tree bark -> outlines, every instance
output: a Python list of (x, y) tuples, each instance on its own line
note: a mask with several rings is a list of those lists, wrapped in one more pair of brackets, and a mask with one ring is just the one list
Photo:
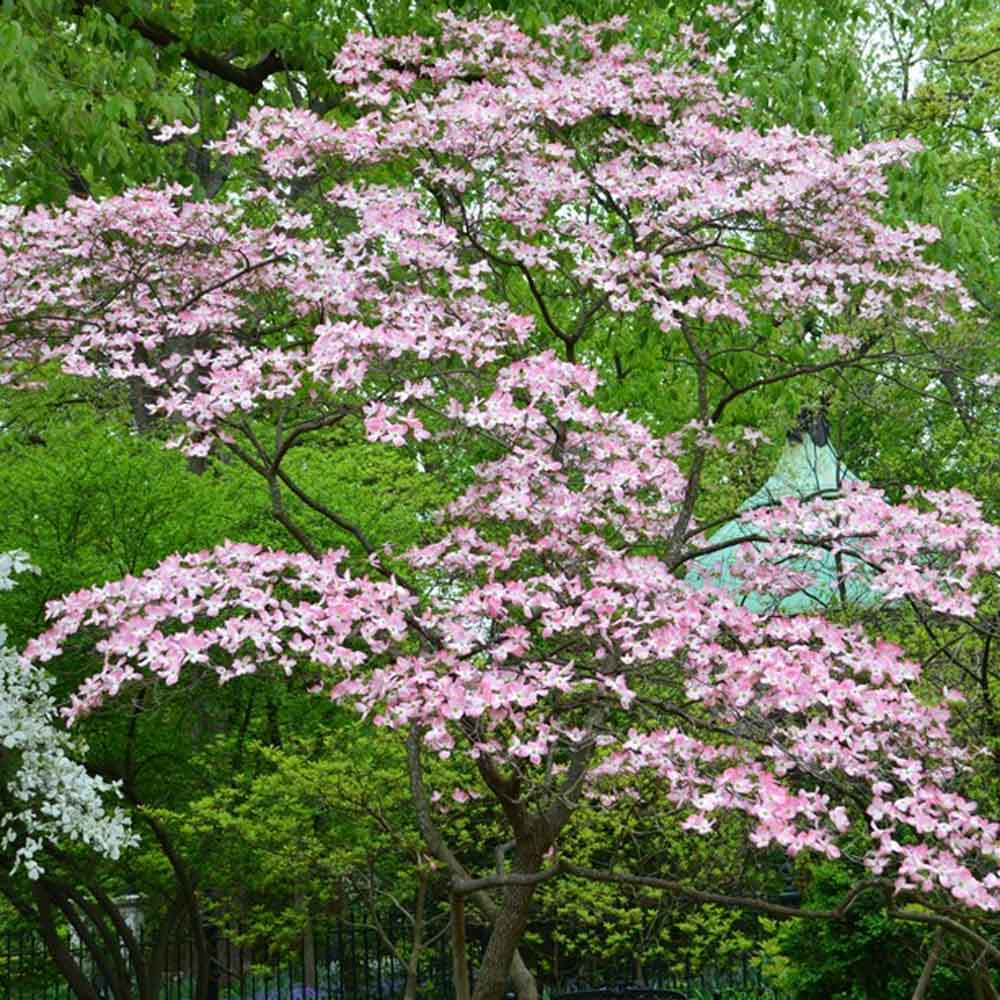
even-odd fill
[(539, 994), (536, 979), (524, 962), (519, 951), (515, 951), (510, 971), (510, 977), (515, 989), (517, 1000), (539, 1000)]
[(109, 927), (99, 911), (79, 892), (66, 883), (46, 878), (41, 880), (49, 897), (59, 908), (76, 935), (100, 970), (104, 981), (104, 992), (109, 991), (118, 1000), (134, 1000), (128, 966), (122, 951), (120, 939), (114, 928)]
[(183, 894), (179, 892), (167, 909), (152, 942), (146, 966), (145, 984), (141, 993), (143, 1000), (154, 1000), (159, 997), (164, 974), (167, 966), (170, 938), (175, 932), (184, 908)]
[(472, 1000), (502, 1000), (509, 976), (512, 972), (512, 962), (519, 943), (527, 927), (531, 899), (536, 887), (532, 885), (516, 885), (507, 887), (504, 896), (504, 906), (494, 921), (492, 931), (476, 979)]
[(470, 990), (465, 920), (464, 899), (459, 895), (453, 894), (451, 900), (451, 923), (452, 943), (453, 977), (455, 996), (455, 1000), (470, 1000)]

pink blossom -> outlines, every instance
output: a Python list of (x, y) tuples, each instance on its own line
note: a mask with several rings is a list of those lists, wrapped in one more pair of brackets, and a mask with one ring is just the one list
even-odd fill
[[(142, 390), (150, 411), (178, 425), (178, 442), (190, 455), (235, 454), (274, 488), (292, 446), (344, 428), (462, 474), (426, 543), (395, 554), (376, 546), (363, 575), (349, 572), (345, 551), (287, 552), (232, 541), (51, 602), (47, 628), (24, 651), (28, 662), (55, 662), (76, 634), (96, 634), (100, 669), (81, 684), (64, 713), (75, 720), (132, 685), (301, 671), (310, 687), (385, 728), (417, 732), (425, 750), (512, 776), (528, 809), (586, 794), (611, 808), (652, 787), (693, 832), (708, 833), (727, 812), (744, 818), (755, 846), (838, 858), (851, 831), (870, 871), (961, 905), (1000, 910), (997, 829), (962, 793), (967, 757), (950, 732), (948, 707), (919, 695), (921, 667), (890, 642), (818, 615), (756, 614), (738, 596), (680, 578), (678, 550), (701, 531), (687, 509), (691, 449), (712, 459), (730, 432), (724, 421), (703, 416), (660, 437), (642, 410), (609, 411), (593, 330), (649, 329), (652, 350), (674, 357), (695, 329), (742, 355), (750, 339), (778, 363), (793, 345), (823, 367), (852, 357), (865, 333), (929, 331), (969, 303), (957, 279), (923, 257), (932, 230), (883, 222), (888, 168), (904, 164), (917, 148), (909, 141), (873, 143), (838, 155), (829, 140), (785, 128), (761, 131), (742, 122), (743, 101), (726, 93), (714, 76), (632, 48), (620, 23), (554, 25), (536, 41), (505, 19), (464, 20), (444, 14), (439, 39), (349, 37), (331, 70), (353, 112), (328, 121), (301, 109), (255, 109), (214, 148), (248, 160), (243, 175), (258, 178), (229, 205), (195, 201), (179, 186), (68, 202), (64, 210), (0, 208), (0, 351), (14, 379), (30, 358)], [(957, 618), (976, 614), (978, 581), (1000, 569), (1000, 532), (967, 494), (924, 490), (895, 505), (871, 487), (847, 484), (838, 496), (783, 502), (745, 515), (768, 556), (748, 542), (740, 558), (750, 586), (782, 593), (810, 582), (795, 557), (812, 547), (834, 552), (880, 596)], [(316, 201), (288, 202), (289, 181), (325, 179)], [(828, 325), (811, 341), (788, 319), (809, 311)], [(455, 805), (483, 790), (454, 789)]]

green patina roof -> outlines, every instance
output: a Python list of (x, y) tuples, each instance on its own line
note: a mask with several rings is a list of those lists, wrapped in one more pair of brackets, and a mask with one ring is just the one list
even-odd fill
[[(738, 511), (743, 512), (780, 502), (783, 497), (795, 496), (802, 499), (835, 495), (845, 481), (859, 481), (841, 462), (828, 440), (824, 425), (815, 430), (791, 434), (773, 473), (762, 488), (742, 503)], [(856, 567), (840, 589), (837, 582), (836, 557), (827, 550), (804, 548), (800, 557), (784, 560), (789, 568), (809, 575), (813, 581), (810, 585), (781, 599), (765, 592), (750, 592), (742, 596), (742, 604), (756, 612), (779, 610), (784, 613), (819, 610), (840, 604), (843, 596), (849, 604), (868, 606), (878, 603), (880, 598), (867, 587), (862, 569)], [(733, 545), (695, 559), (686, 579), (697, 585), (706, 581), (737, 592), (742, 583), (731, 571), (732, 562), (739, 559), (740, 545)], [(729, 522), (711, 536), (709, 543), (714, 545), (754, 534), (754, 530), (735, 519)], [(755, 549), (766, 552), (766, 542), (753, 542)]]

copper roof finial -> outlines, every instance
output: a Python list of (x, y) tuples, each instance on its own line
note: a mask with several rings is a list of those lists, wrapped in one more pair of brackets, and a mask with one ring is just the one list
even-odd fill
[(827, 401), (824, 395), (820, 400), (819, 404), (816, 408), (805, 406), (801, 408), (795, 423), (787, 433), (787, 438), (790, 443), (802, 443), (807, 433), (817, 447), (823, 447), (828, 443), (830, 435), (830, 427), (827, 417)]

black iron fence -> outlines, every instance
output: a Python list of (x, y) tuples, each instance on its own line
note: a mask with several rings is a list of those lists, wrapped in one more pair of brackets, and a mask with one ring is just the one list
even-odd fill
[[(341, 919), (315, 930), (308, 945), (279, 949), (214, 934), (209, 964), (201, 983), (203, 1000), (401, 1000), (407, 979), (408, 926), (403, 920), (388, 918), (380, 933), (368, 921)], [(781, 1000), (782, 996), (768, 977), (766, 966), (748, 955), (697, 967), (669, 962), (621, 963), (594, 960), (574, 962), (557, 975), (541, 973), (539, 978), (547, 993), (628, 983), (681, 990), (694, 1000)], [(77, 1000), (68, 983), (60, 976), (39, 937), (31, 933), (9, 933), (0, 937), (0, 1000)], [(183, 937), (170, 943), (159, 992), (159, 1000), (198, 1000), (199, 964), (192, 940)], [(452, 995), (452, 963), (448, 935), (439, 935), (419, 956), (416, 979), (418, 1000), (448, 1000)], [(66, 946), (99, 995), (111, 998), (92, 955), (67, 935)], [(468, 946), (471, 969), (476, 969), (486, 934), (470, 927)]]

